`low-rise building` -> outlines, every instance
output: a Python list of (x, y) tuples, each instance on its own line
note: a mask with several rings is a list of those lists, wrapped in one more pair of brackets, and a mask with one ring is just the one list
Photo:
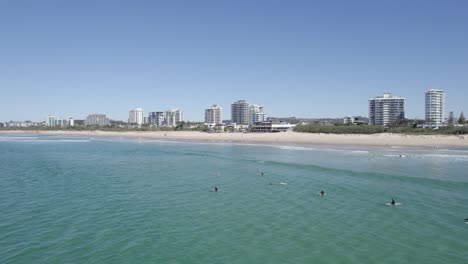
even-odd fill
[(250, 127), (250, 132), (284, 132), (290, 130), (292, 130), (295, 126), (296, 125), (282, 122), (275, 123), (277, 122), (269, 121), (262, 121), (258, 122), (254, 122)]
[(360, 124), (365, 124), (368, 122), (362, 119), (364, 118), (360, 117), (351, 116), (349, 117), (345, 117), (343, 120), (343, 124), (351, 124), (355, 125)]
[(43, 126), (44, 123), (40, 122), (34, 122), (27, 120), (29, 121), (11, 121), (3, 123), (0, 123), (1, 124), (3, 124), (3, 127), (8, 128), (23, 128), (34, 127), (38, 127)]
[(249, 128), (249, 125), (247, 124), (243, 124), (231, 123), (225, 126), (225, 130), (231, 132), (247, 132)]

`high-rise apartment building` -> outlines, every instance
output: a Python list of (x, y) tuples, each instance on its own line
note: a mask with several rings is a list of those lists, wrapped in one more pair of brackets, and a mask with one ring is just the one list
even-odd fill
[(425, 116), (426, 124), (432, 127), (438, 127), (443, 125), (445, 121), (445, 94), (443, 90), (429, 89), (425, 94)]
[(382, 125), (387, 126), (389, 123), (397, 121), (405, 118), (405, 98), (401, 97), (393, 96), (389, 93), (384, 93), (384, 96), (378, 96), (373, 98), (369, 98), (369, 123), (372, 125)]
[(139, 126), (143, 124), (144, 122), (143, 114), (143, 109), (139, 108), (135, 108), (137, 109), (130, 110), (129, 113), (129, 117), (128, 122), (131, 124), (136, 124)]
[(48, 117), (47, 115), (46, 121), (45, 123), (47, 127), (63, 127), (74, 126), (74, 122), (73, 118), (66, 119), (61, 117), (59, 118), (55, 116), (51, 115), (49, 115)]
[(238, 100), (238, 101), (231, 104), (231, 122), (234, 123), (238, 124), (249, 125), (250, 123), (251, 115), (250, 108), (250, 104), (248, 103), (244, 100)]
[(150, 112), (148, 118), (149, 125), (155, 127), (161, 127), (164, 125), (165, 117), (165, 113), (163, 112)]
[(105, 114), (89, 114), (84, 122), (86, 126), (106, 126), (110, 124), (110, 121)]
[(263, 106), (255, 105), (250, 105), (250, 123), (251, 125), (256, 122), (262, 122), (266, 121), (266, 119)]
[(47, 115), (46, 122), (46, 126), (49, 127), (53, 127), (57, 126), (57, 118), (55, 116), (51, 115), (49, 115), (48, 117)]
[(165, 120), (164, 122), (165, 126), (169, 127), (173, 127), (177, 126), (177, 124), (183, 121), (183, 111), (179, 109), (172, 109), (174, 110), (169, 110), (165, 112)]
[(205, 123), (208, 124), (216, 125), (217, 124), (222, 124), (222, 109), (221, 107), (217, 105), (213, 105), (212, 107), (205, 110)]

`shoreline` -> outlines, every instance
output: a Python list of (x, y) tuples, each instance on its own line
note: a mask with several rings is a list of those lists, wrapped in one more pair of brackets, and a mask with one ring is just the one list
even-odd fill
[(293, 132), (265, 133), (212, 133), (193, 131), (98, 131), (72, 131), (60, 130), (54, 131), (32, 130), (3, 130), (0, 134), (30, 134), (35, 135), (78, 136), (123, 138), (161, 140), (170, 141), (204, 142), (221, 143), (236, 143), (286, 145), (302, 146), (323, 145), (328, 145), (348, 147), (353, 146), (378, 147), (422, 147), (426, 148), (455, 147), (468, 147), (468, 135), (409, 135), (382, 133), (369, 135), (367, 134), (324, 134)]

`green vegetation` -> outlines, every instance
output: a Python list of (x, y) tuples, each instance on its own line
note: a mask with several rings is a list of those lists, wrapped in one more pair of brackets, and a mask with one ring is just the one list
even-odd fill
[(458, 122), (460, 124), (465, 124), (466, 122), (466, 120), (464, 116), (463, 112), (461, 112), (459, 117)]
[(132, 127), (116, 125), (102, 126), (85, 126), (63, 127), (49, 127), (43, 126), (27, 127), (21, 128), (23, 127), (0, 128), (0, 130), (14, 130), (33, 131), (37, 130), (44, 131), (97, 131), (95, 130), (104, 131), (120, 132), (135, 131), (208, 131), (208, 127), (202, 123), (180, 122), (174, 127), (151, 127), (146, 125), (139, 127)]
[(311, 124), (302, 124), (295, 127), (294, 131), (298, 132), (313, 133), (347, 134), (365, 134), (388, 133), (410, 134), (431, 135), (455, 135), (468, 134), (468, 127), (448, 127), (436, 129), (424, 128), (420, 128), (413, 126), (393, 127), (389, 127), (365, 125), (345, 125), (337, 124), (333, 125)]
[[(389, 133), (424, 135), (461, 135), (468, 134), (468, 126), (460, 127), (450, 126), (437, 129), (425, 128), (418, 127), (418, 122), (399, 121), (399, 122), (391, 124), (387, 127), (380, 126), (362, 125), (327, 124), (319, 124), (315, 123), (311, 124), (298, 124), (294, 129), (295, 132), (315, 133), (340, 134), (366, 134)], [(12, 131), (14, 130), (33, 131), (37, 130), (46, 131), (109, 131), (116, 132), (139, 131), (201, 131), (206, 132), (210, 129), (206, 125), (199, 123), (181, 122), (175, 127), (155, 127), (143, 126), (139, 128), (135, 127), (113, 126), (97, 127), (99, 126), (86, 126), (64, 127), (46, 127), (44, 126), (38, 127), (16, 128), (18, 127), (6, 128), (0, 128), (0, 130)]]

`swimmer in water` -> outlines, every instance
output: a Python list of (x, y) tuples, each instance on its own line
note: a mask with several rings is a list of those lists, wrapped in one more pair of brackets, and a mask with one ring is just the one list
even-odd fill
[(395, 205), (395, 201), (392, 197), (391, 205), (395, 206), (393, 205)]
[(321, 196), (324, 196), (325, 194), (323, 190), (321, 190), (320, 193)]
[(215, 193), (216, 192), (218, 191), (218, 187), (216, 185), (214, 188)]
[(261, 176), (264, 176), (264, 174), (265, 173), (261, 172)]

